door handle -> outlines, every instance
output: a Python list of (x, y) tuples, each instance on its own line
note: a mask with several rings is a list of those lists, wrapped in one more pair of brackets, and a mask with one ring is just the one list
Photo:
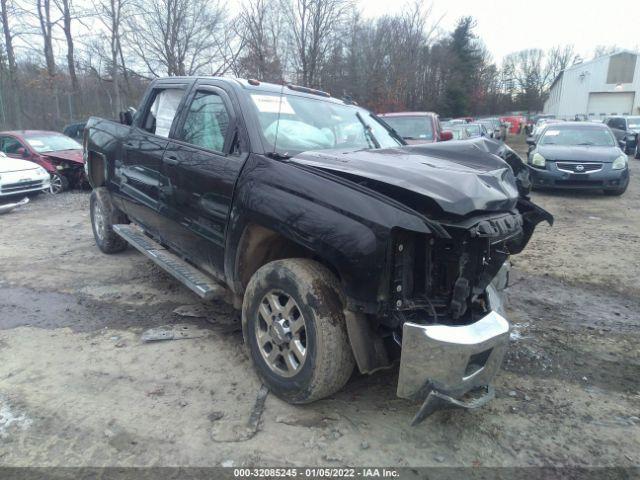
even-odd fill
[(168, 165), (175, 166), (177, 166), (180, 162), (176, 156), (171, 155), (164, 158), (163, 161), (165, 163)]

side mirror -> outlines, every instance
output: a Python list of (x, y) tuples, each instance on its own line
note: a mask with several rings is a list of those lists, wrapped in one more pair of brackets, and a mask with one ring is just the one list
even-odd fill
[(440, 141), (448, 141), (453, 139), (453, 133), (450, 131), (442, 131), (440, 135)]
[(30, 156), (29, 152), (23, 147), (21, 147), (17, 149), (16, 153), (22, 157), (23, 158), (29, 158)]
[(136, 111), (133, 107), (129, 107), (128, 109), (119, 113), (119, 119), (121, 124), (125, 125), (129, 125), (129, 126), (133, 124), (133, 116), (136, 112)]
[(536, 145), (536, 141), (535, 137), (531, 136), (529, 136), (528, 138), (527, 136), (526, 143), (530, 146), (534, 146)]
[(625, 151), (627, 144), (627, 142), (625, 140), (621, 139), (619, 140), (618, 141), (619, 147), (624, 151)]

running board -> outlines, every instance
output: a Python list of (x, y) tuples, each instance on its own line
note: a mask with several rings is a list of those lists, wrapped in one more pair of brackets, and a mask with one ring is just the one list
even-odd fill
[(208, 300), (222, 299), (226, 293), (226, 289), (212, 278), (185, 261), (146, 235), (136, 226), (128, 224), (115, 224), (113, 229), (117, 234), (167, 272), (173, 276), (203, 299)]

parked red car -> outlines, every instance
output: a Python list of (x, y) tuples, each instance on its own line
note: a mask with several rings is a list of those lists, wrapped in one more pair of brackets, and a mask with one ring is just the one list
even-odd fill
[(432, 112), (397, 112), (378, 115), (388, 124), (409, 144), (419, 144), (430, 143), (449, 140), (453, 139), (451, 131), (443, 131), (437, 114)]
[(13, 131), (0, 132), (0, 150), (10, 157), (31, 161), (43, 167), (51, 175), (51, 193), (59, 193), (71, 187), (83, 187), (86, 183), (82, 146), (76, 141), (58, 132), (29, 130)]
[(500, 121), (504, 123), (509, 123), (510, 127), (509, 128), (508, 133), (513, 134), (519, 134), (526, 123), (526, 117), (517, 115), (513, 115), (511, 116), (506, 116), (500, 117)]

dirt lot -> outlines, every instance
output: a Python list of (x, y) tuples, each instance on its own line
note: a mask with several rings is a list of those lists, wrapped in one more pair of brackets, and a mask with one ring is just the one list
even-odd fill
[[(534, 193), (534, 199), (557, 216), (554, 228), (541, 227), (526, 252), (515, 258), (508, 309), (515, 326), (512, 345), (503, 369), (496, 381), (497, 399), (476, 412), (439, 412), (414, 429), (408, 425), (418, 406), (395, 397), (396, 370), (368, 377), (355, 375), (344, 390), (333, 397), (305, 407), (294, 407), (268, 395), (257, 430), (247, 426), (261, 387), (244, 352), (236, 314), (224, 304), (205, 307), (205, 318), (184, 317), (173, 312), (177, 307), (197, 304), (196, 297), (133, 250), (113, 256), (102, 255), (94, 244), (88, 216), (88, 194), (77, 192), (35, 198), (30, 205), (0, 218), (0, 465), (76, 466), (355, 465), (421, 466), (425, 465), (504, 466), (543, 465), (630, 466), (640, 462), (640, 161), (629, 159), (635, 174), (628, 192), (621, 198), (604, 197), (599, 193)], [(193, 338), (144, 344), (140, 336), (147, 328), (169, 325), (180, 326)]]

